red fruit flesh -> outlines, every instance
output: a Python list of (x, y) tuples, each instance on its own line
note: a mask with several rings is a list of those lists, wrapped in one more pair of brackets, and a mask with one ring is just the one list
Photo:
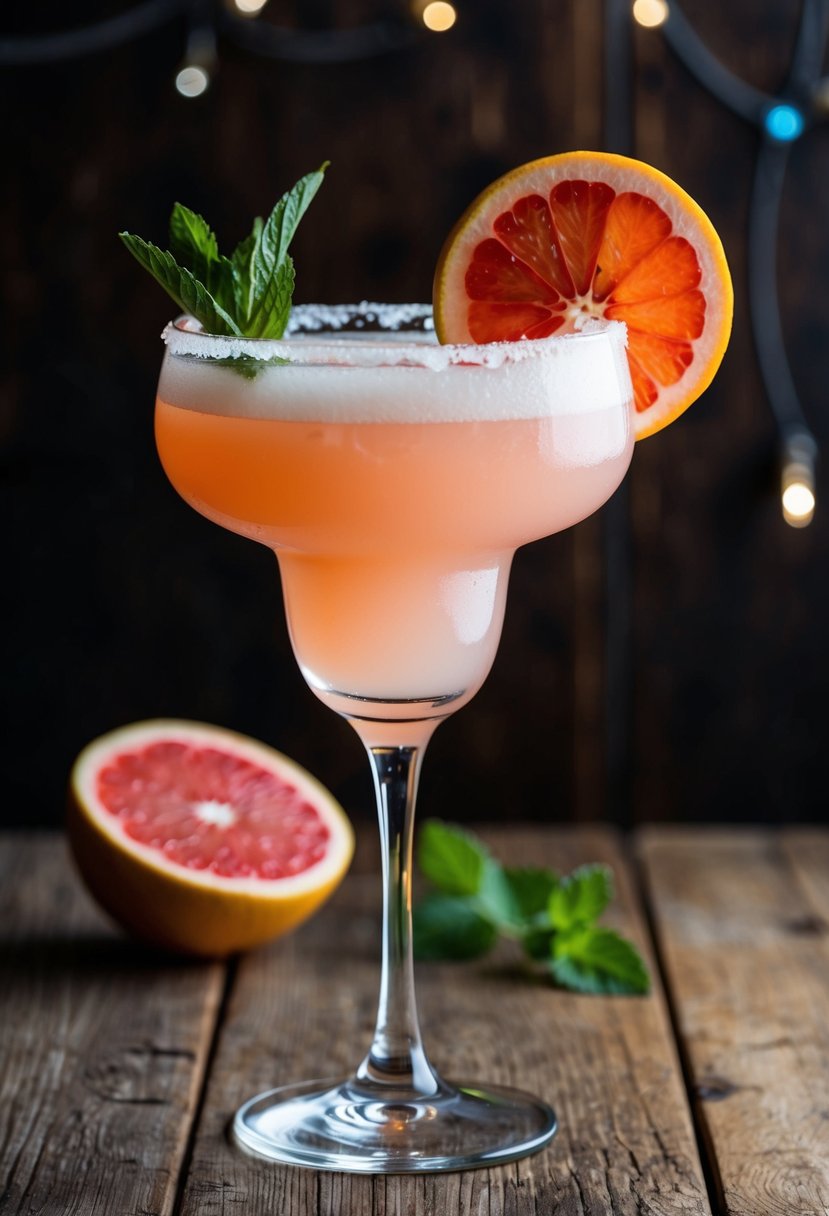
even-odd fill
[(304, 872), (323, 858), (331, 834), (315, 808), (290, 784), (280, 776), (244, 758), (207, 746), (164, 740), (118, 755), (100, 769), (95, 788), (100, 804), (119, 821), (126, 835), (140, 844), (160, 851), (167, 861), (190, 870), (204, 870), (226, 878), (281, 879)]
[(555, 184), (547, 199), (536, 193), (519, 198), (491, 224), (493, 234), (475, 245), (465, 277), (469, 331), (476, 342), (545, 337), (569, 327), (567, 314), (582, 313), (626, 322), (629, 334), (629, 356), (637, 410), (644, 411), (655, 402), (660, 388), (677, 383), (693, 359), (692, 342), (703, 333), (707, 303), (698, 288), (702, 271), (691, 243), (674, 233), (671, 219), (655, 201), (633, 191), (618, 193), (604, 182), (569, 180)]

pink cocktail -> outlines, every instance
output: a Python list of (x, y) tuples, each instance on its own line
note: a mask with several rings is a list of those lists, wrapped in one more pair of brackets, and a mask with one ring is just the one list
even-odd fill
[(363, 307), (293, 310), (291, 336), (278, 342), (209, 337), (184, 324), (168, 327), (156, 412), (157, 445), (169, 478), (188, 503), (215, 522), (274, 548), (279, 562), (292, 643), (303, 674), (315, 694), (352, 723), (368, 749), (375, 781), (384, 851), (384, 927), (380, 1004), (374, 1040), (362, 1064), (350, 1079), (294, 1085), (253, 1098), (236, 1116), (235, 1135), (246, 1147), (274, 1159), (323, 1168), (379, 1173), (461, 1168), (510, 1160), (540, 1148), (555, 1132), (555, 1118), (547, 1103), (501, 1087), (449, 1083), (436, 1075), (423, 1050), (415, 1010), (411, 955), (410, 863), (415, 792), (422, 753), (436, 724), (474, 696), (492, 664), (500, 635), (511, 559), (518, 546), (570, 526), (596, 510), (620, 484), (632, 454), (631, 391), (623, 326), (609, 322), (566, 337), (479, 346), (439, 346), (429, 332), (429, 309)]

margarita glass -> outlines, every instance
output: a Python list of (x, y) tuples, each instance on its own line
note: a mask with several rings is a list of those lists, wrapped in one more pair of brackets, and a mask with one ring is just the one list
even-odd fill
[(631, 388), (623, 325), (591, 322), (577, 335), (480, 346), (439, 346), (427, 306), (364, 306), (294, 309), (286, 339), (270, 341), (209, 337), (186, 319), (168, 327), (156, 412), (156, 442), (166, 473), (183, 498), (209, 519), (275, 549), (279, 563), (291, 640), (302, 673), (317, 697), (350, 721), (369, 753), (377, 798), (383, 858), (384, 904), (380, 995), (376, 1029), (368, 1054), (350, 1079), (299, 1083), (253, 1097), (236, 1115), (233, 1132), (242, 1146), (275, 1160), (341, 1171), (392, 1173), (466, 1168), (511, 1160), (541, 1148), (555, 1134), (556, 1118), (546, 1102), (504, 1087), (445, 1081), (436, 1074), (422, 1047), (415, 1004), (411, 947), (411, 857), (415, 794), (424, 749), (437, 724), (473, 697), (490, 669), (500, 636), (509, 569), (516, 547), (583, 520), (610, 496), (624, 476), (632, 454)]

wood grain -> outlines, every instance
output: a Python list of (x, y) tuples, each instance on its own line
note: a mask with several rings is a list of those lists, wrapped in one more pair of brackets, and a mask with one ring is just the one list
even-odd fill
[[(293, 1080), (350, 1071), (368, 1044), (376, 1001), (379, 883), (365, 863), (354, 870), (328, 908), (291, 938), (242, 960), (219, 1041), (182, 1199), (181, 1216), (212, 1216), (233, 1211), (300, 1216), (470, 1216), (481, 1212), (491, 1216), (607, 1216), (645, 1211), (655, 1216), (706, 1215), (709, 1207), (660, 983), (649, 998), (593, 998), (561, 993), (527, 972), (512, 954), (470, 965), (420, 965), (417, 973), (423, 1031), (435, 1064), (449, 1076), (513, 1084), (542, 1094), (556, 1106), (562, 1128), (550, 1149), (508, 1167), (441, 1176), (376, 1178), (317, 1173), (262, 1163), (232, 1150), (225, 1136), (234, 1108), (255, 1092)], [(648, 952), (647, 934), (627, 866), (614, 837), (604, 831), (562, 832), (509, 830), (488, 834), (495, 850), (506, 859), (567, 868), (585, 860), (605, 860), (614, 866), (619, 892), (612, 919)]]
[(40, 1216), (127, 1216), (167, 1216), (173, 1209), (179, 1172), (204, 1071), (223, 984), (223, 968), (216, 964), (190, 964), (161, 956), (126, 941), (107, 925), (83, 893), (61, 838), (19, 835), (0, 839), (0, 1180), (0, 1211), (5, 1215), (36, 1213)]
[(695, 1090), (699, 1122), (708, 1141), (725, 1211), (736, 1216), (812, 1216), (829, 1212), (829, 936), (829, 833), (743, 832), (651, 829), (642, 836), (642, 851), (664, 963)]

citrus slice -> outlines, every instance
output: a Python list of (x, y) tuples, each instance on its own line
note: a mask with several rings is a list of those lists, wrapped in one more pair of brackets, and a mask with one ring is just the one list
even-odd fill
[(289, 931), (308, 917), (340, 883), (353, 854), (353, 833), (344, 812), (326, 789), (286, 756), (251, 739), (214, 726), (187, 721), (159, 720), (132, 724), (102, 736), (83, 749), (71, 772), (68, 825), (70, 842), (81, 873), (95, 898), (118, 923), (140, 938), (176, 951), (216, 957), (245, 949)]
[(459, 343), (531, 339), (577, 330), (589, 316), (624, 321), (628, 331), (628, 357), (634, 391), (636, 437), (641, 438), (663, 428), (687, 408), (709, 385), (723, 356), (731, 329), (733, 289), (721, 241), (702, 209), (668, 176), (637, 160), (602, 152), (572, 152), (537, 160), (512, 171), (487, 188), (468, 209), (448, 237), (438, 261), (434, 287), (435, 325), (440, 342)]

